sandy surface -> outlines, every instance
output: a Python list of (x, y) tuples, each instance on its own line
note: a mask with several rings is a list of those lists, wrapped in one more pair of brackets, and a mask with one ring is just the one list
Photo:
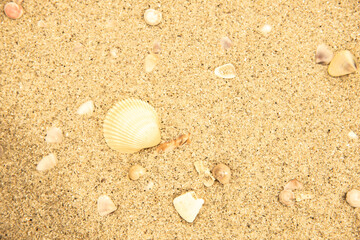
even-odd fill
[[(22, 4), (26, 12), (19, 20), (9, 20), (2, 11), (0, 15), (0, 143), (4, 152), (0, 159), (0, 239), (354, 239), (359, 238), (359, 211), (345, 203), (345, 193), (353, 188), (360, 188), (359, 141), (348, 138), (349, 130), (360, 134), (359, 72), (339, 78), (329, 77), (326, 66), (315, 64), (314, 57), (317, 45), (324, 42), (335, 51), (349, 49), (359, 60), (360, 18), (360, 3), (354, 0), (342, 1), (215, 1), (139, 1), (73, 1), (26, 1)], [(139, 98), (153, 105), (160, 117), (162, 142), (169, 140), (189, 131), (193, 134), (192, 143), (165, 154), (155, 154), (153, 147), (134, 154), (123, 154), (110, 149), (104, 140), (102, 126), (107, 111), (118, 101), (130, 97)], [(192, 163), (203, 159), (212, 167), (219, 163), (230, 165), (233, 175), (230, 184), (222, 185), (218, 182), (207, 189), (201, 182)], [(174, 209), (172, 202), (175, 197), (191, 190), (206, 201), (193, 224), (185, 222)], [(299, 202), (293, 207), (283, 206), (278, 200), (279, 193), (287, 182), (295, 177), (305, 185), (303, 191), (315, 195), (313, 199)], [(161, 41), (160, 62), (150, 74), (144, 72), (144, 58), (151, 51), (154, 40)], [(105, 217), (100, 217), (97, 211), (97, 198), (107, 193), (119, 209)], [(36, 171), (37, 162), (50, 153), (55, 153), (59, 161), (56, 167), (44, 173)], [(163, 19), (159, 26), (148, 26), (142, 17), (145, 10), (151, 7), (163, 12)], [(225, 79), (214, 76), (214, 68), (227, 63), (235, 64), (237, 78)], [(46, 131), (52, 126), (62, 128), (65, 138), (61, 144), (45, 143)], [(137, 182), (127, 179), (127, 170), (134, 164), (142, 164), (148, 173)], [(76, 115), (77, 108), (88, 99), (95, 102), (95, 112), (90, 116)], [(235, 45), (226, 52), (219, 47), (219, 38), (229, 36)], [(258, 30), (265, 24), (270, 24), (273, 30), (265, 37)], [(155, 185), (150, 189), (145, 188), (151, 182)], [(117, 51), (117, 56), (112, 56), (110, 51)], [(6, 2), (1, 1), (0, 10)]]

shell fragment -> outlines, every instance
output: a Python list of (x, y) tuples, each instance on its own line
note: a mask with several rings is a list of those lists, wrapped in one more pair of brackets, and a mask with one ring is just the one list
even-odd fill
[(98, 198), (98, 212), (100, 216), (105, 216), (115, 211), (117, 208), (113, 202), (110, 198), (110, 197), (106, 195), (103, 195)]
[(173, 200), (173, 203), (176, 210), (180, 215), (183, 219), (190, 223), (194, 221), (204, 203), (204, 199), (198, 199), (196, 196), (195, 192), (191, 191), (177, 197)]
[(336, 54), (330, 63), (328, 70), (328, 72), (331, 76), (336, 77), (346, 75), (354, 72), (357, 70), (357, 66), (355, 60), (355, 58), (350, 51), (346, 50), (344, 50)]
[(315, 62), (319, 64), (329, 64), (333, 58), (333, 53), (331, 49), (326, 45), (324, 44), (320, 44), (317, 48), (315, 56)]
[(150, 72), (154, 69), (158, 61), (158, 58), (153, 54), (148, 54), (145, 58), (145, 65), (144, 63), (145, 72), (149, 73)]
[(37, 164), (36, 170), (41, 171), (45, 171), (50, 169), (54, 167), (57, 163), (57, 159), (55, 155), (54, 154), (50, 154), (46, 156)]
[(227, 79), (232, 78), (234, 78), (236, 75), (235, 67), (230, 63), (228, 64), (227, 64), (220, 66), (216, 68), (215, 69), (215, 75), (219, 77)]
[(208, 168), (206, 166), (204, 161), (198, 161), (194, 163), (195, 168), (198, 173), (201, 180), (206, 187), (209, 187), (213, 185), (215, 181), (215, 179)]
[(77, 114), (82, 115), (87, 114), (91, 114), (94, 110), (94, 104), (92, 100), (88, 101), (84, 103), (78, 108), (77, 113)]

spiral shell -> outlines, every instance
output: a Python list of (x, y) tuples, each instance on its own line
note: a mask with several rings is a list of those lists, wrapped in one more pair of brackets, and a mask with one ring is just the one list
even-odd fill
[(110, 109), (105, 118), (104, 125), (104, 136), (109, 147), (123, 153), (131, 153), (136, 152), (142, 149), (154, 146), (160, 143), (159, 119), (155, 110), (152, 106), (145, 102), (138, 99), (127, 99), (117, 103), (114, 107)]

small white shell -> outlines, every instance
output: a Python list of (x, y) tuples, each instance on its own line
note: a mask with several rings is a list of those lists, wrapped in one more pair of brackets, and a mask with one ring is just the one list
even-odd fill
[(333, 53), (331, 49), (326, 45), (324, 44), (320, 44), (317, 48), (315, 56), (315, 62), (319, 64), (329, 64), (333, 58)]
[(50, 154), (46, 156), (37, 164), (36, 170), (41, 171), (45, 171), (50, 169), (56, 166), (57, 162), (57, 159), (55, 155), (54, 154)]
[(349, 191), (346, 195), (346, 200), (350, 206), (355, 207), (360, 207), (360, 191), (356, 189), (353, 189)]
[(226, 50), (230, 48), (231, 48), (231, 47), (233, 44), (230, 38), (226, 36), (227, 37), (222, 37), (220, 40), (220, 44), (224, 50)]
[(357, 134), (352, 131), (351, 130), (348, 134), (349, 138), (354, 139), (358, 139), (358, 138)]
[(293, 179), (291, 180), (285, 185), (284, 190), (294, 190), (301, 189), (303, 188), (303, 184), (299, 181), (297, 179)]
[(193, 222), (198, 214), (204, 203), (204, 199), (198, 199), (196, 196), (195, 192), (191, 191), (184, 194), (175, 198), (173, 201), (174, 206), (176, 210), (180, 215), (183, 219), (190, 223)]
[(146, 72), (148, 73), (152, 71), (155, 67), (158, 61), (158, 58), (153, 54), (148, 54), (145, 58), (145, 63), (144, 67)]
[(215, 69), (215, 75), (219, 77), (227, 79), (232, 78), (234, 78), (236, 75), (235, 67), (230, 63), (228, 64), (227, 64), (220, 66)]
[(284, 190), (280, 192), (279, 197), (279, 201), (283, 204), (287, 206), (291, 206), (294, 205), (295, 201), (295, 197), (294, 193), (290, 190)]
[(145, 11), (144, 16), (145, 22), (150, 25), (157, 25), (161, 22), (162, 18), (162, 13), (159, 11), (153, 9), (149, 9)]
[(160, 137), (159, 120), (155, 110), (152, 106), (145, 102), (138, 99), (127, 99), (117, 103), (114, 107), (110, 109), (105, 118), (104, 125), (104, 136), (109, 147), (123, 153), (131, 153), (136, 152), (144, 148), (148, 148), (159, 144), (161, 139)]
[(267, 34), (272, 30), (272, 26), (268, 24), (265, 24), (265, 25), (261, 27), (260, 32), (265, 35)]
[(332, 76), (336, 77), (346, 75), (354, 72), (357, 70), (357, 66), (355, 60), (355, 58), (350, 51), (346, 50), (343, 50), (336, 54), (330, 63), (329, 67), (328, 68), (328, 73)]
[(92, 100), (88, 101), (84, 103), (78, 108), (77, 113), (77, 114), (82, 115), (87, 114), (91, 114), (94, 110), (94, 104)]
[(100, 216), (104, 216), (109, 214), (115, 211), (117, 208), (109, 196), (105, 195), (103, 195), (98, 198), (98, 212)]
[(47, 134), (45, 138), (45, 141), (49, 143), (61, 143), (63, 139), (63, 135), (61, 129), (60, 129), (56, 127), (51, 127), (47, 132)]
[(206, 167), (206, 165), (204, 161), (195, 161), (194, 164), (195, 168), (198, 173), (201, 180), (206, 187), (209, 187), (213, 185), (215, 181), (215, 179), (211, 173), (210, 174), (210, 170)]

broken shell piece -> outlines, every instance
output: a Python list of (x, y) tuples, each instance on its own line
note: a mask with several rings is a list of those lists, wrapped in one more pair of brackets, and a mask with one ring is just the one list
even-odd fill
[(265, 24), (265, 25), (261, 27), (260, 32), (265, 35), (267, 34), (272, 30), (272, 26), (268, 24)]
[(45, 141), (49, 143), (61, 143), (63, 139), (63, 135), (61, 129), (60, 129), (56, 127), (51, 127), (47, 132), (47, 134), (45, 138)]
[(55, 155), (54, 154), (50, 154), (46, 156), (37, 164), (36, 170), (41, 171), (45, 171), (50, 169), (54, 167), (57, 163), (57, 159)]
[(190, 223), (194, 221), (204, 203), (204, 199), (198, 199), (194, 191), (192, 191), (184, 194), (175, 198), (173, 201), (174, 206), (176, 210), (180, 215), (183, 219)]
[(94, 104), (92, 100), (88, 101), (84, 103), (78, 108), (77, 113), (77, 114), (82, 115), (87, 114), (91, 114), (94, 110)]
[(294, 190), (301, 189), (303, 188), (303, 184), (296, 179), (293, 179), (291, 180), (285, 185), (284, 190)]
[(352, 131), (351, 130), (348, 134), (348, 136), (352, 139), (358, 139), (358, 136)]
[(137, 180), (145, 174), (146, 172), (145, 168), (141, 167), (143, 166), (137, 165), (132, 166), (129, 170), (129, 178), (132, 180)]
[(145, 11), (144, 16), (145, 22), (150, 25), (157, 25), (161, 22), (162, 18), (162, 13), (159, 11), (153, 9), (149, 9)]
[(160, 54), (161, 52), (161, 47), (160, 42), (156, 41), (153, 43), (153, 49), (152, 50), (153, 54)]
[(105, 195), (103, 195), (98, 198), (98, 212), (100, 216), (105, 216), (115, 211), (117, 208), (109, 196)]
[(236, 75), (235, 67), (230, 63), (231, 64), (226, 64), (219, 67), (215, 68), (215, 75), (219, 77), (228, 79), (229, 78), (234, 78)]
[(123, 153), (131, 153), (139, 151), (142, 149), (151, 147), (157, 145), (161, 140), (160, 136), (159, 121), (156, 111), (151, 105), (146, 102), (136, 99), (131, 98), (119, 102), (112, 108), (110, 109), (105, 118), (104, 125), (104, 136), (109, 147)]
[(182, 135), (176, 139), (172, 140), (168, 142), (163, 143), (158, 146), (156, 150), (156, 153), (165, 152), (163, 153), (169, 152), (182, 145), (186, 143), (190, 143), (191, 142), (190, 135), (191, 137), (191, 133), (187, 133)]
[(224, 184), (229, 183), (229, 182), (231, 178), (231, 171), (229, 167), (223, 164), (218, 164), (213, 168), (212, 172), (214, 176), (220, 183)]
[(215, 179), (210, 172), (210, 170), (205, 166), (205, 162), (203, 161), (198, 161), (194, 163), (195, 168), (198, 173), (201, 180), (206, 187), (209, 187), (213, 185), (215, 180)]
[(220, 44), (224, 50), (226, 50), (232, 47), (233, 43), (232, 45), (232, 42), (229, 37), (225, 36), (227, 37), (222, 37), (220, 40)]
[(346, 195), (346, 200), (350, 206), (355, 207), (360, 207), (360, 191), (355, 189), (353, 189), (349, 191)]
[(145, 57), (145, 72), (149, 73), (150, 72), (154, 69), (158, 61), (158, 59), (154, 54), (150, 54)]
[(293, 192), (290, 190), (284, 190), (280, 192), (279, 197), (279, 201), (283, 204), (287, 206), (291, 206), (294, 205), (295, 200), (295, 196)]
[(354, 72), (357, 70), (357, 66), (355, 60), (355, 58), (350, 51), (346, 50), (343, 50), (336, 54), (330, 63), (328, 70), (328, 72), (331, 76), (336, 77), (346, 75)]
[(297, 193), (296, 195), (295, 193), (296, 199), (296, 201), (299, 202), (299, 201), (312, 199), (315, 197), (311, 194), (301, 193)]
[(4, 11), (7, 17), (11, 18), (9, 19), (14, 19), (14, 20), (19, 18), (23, 15), (24, 11), (21, 5), (14, 2), (8, 2), (4, 7)]
[(317, 48), (315, 56), (315, 62), (319, 64), (329, 64), (333, 58), (333, 53), (331, 49), (326, 45), (324, 44), (320, 44)]

